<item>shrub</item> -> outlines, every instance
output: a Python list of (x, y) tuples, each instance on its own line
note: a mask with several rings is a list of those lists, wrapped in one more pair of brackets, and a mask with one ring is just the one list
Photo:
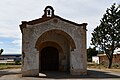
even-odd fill
[(21, 62), (17, 60), (16, 62), (15, 60), (15, 65), (21, 65)]

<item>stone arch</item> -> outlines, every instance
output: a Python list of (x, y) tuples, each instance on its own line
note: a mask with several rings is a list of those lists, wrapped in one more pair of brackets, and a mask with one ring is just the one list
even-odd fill
[(56, 29), (51, 29), (53, 30), (49, 30), (45, 32), (40, 36), (36, 42), (35, 47), (38, 51), (39, 49), (39, 45), (43, 42), (45, 37), (50, 34), (53, 33), (59, 34), (66, 38), (69, 43), (71, 47), (71, 51), (72, 50), (76, 49), (76, 46), (74, 41), (70, 35), (64, 31)]
[(44, 41), (46, 42), (42, 42), (39, 46), (39, 51), (40, 51), (47, 46), (49, 46), (56, 47), (58, 50), (59, 51), (61, 52), (61, 50), (63, 54), (63, 52), (62, 47), (58, 44), (56, 42), (48, 41)]

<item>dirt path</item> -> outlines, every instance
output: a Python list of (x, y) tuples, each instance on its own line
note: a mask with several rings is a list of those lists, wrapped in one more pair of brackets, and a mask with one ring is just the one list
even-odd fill
[(79, 80), (94, 80), (98, 79), (99, 80), (104, 80), (102, 79), (106, 80), (104, 79), (109, 80), (120, 80), (120, 72), (118, 69), (117, 71), (111, 70), (107, 70), (93, 69), (88, 69), (88, 75), (86, 76), (73, 76), (67, 73), (59, 72), (45, 72), (44, 74), (42, 73), (38, 74), (41, 76), (37, 77), (21, 77), (21, 70), (19, 69), (6, 69), (4, 70), (0, 70), (0, 80), (54, 80), (58, 79), (63, 80), (76, 80), (74, 79)]

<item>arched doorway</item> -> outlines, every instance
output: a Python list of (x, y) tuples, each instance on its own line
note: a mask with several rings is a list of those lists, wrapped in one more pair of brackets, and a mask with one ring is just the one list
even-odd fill
[(54, 47), (49, 46), (44, 48), (41, 50), (41, 71), (58, 71), (59, 67), (59, 54), (58, 50)]
[[(46, 71), (68, 71), (69, 73), (70, 69), (70, 52), (74, 50), (76, 47), (74, 41), (71, 36), (67, 33), (61, 30), (53, 29), (54, 30), (49, 30), (45, 32), (37, 39), (36, 44), (35, 46), (38, 51), (39, 51), (39, 72)], [(52, 64), (55, 65), (55, 64), (52, 63), (53, 61), (50, 59), (56, 59), (55, 61), (56, 61), (55, 63), (57, 62), (59, 64), (56, 64), (57, 65), (56, 68), (52, 69)], [(58, 56), (54, 58), (54, 52), (56, 50)], [(47, 59), (46, 59), (47, 57), (46, 55), (50, 55), (48, 57), (52, 57)], [(51, 49), (50, 47), (54, 47)], [(53, 48), (57, 48), (55, 49), (53, 49)], [(54, 51), (52, 52), (50, 51)], [(49, 61), (51, 62), (48, 62)]]

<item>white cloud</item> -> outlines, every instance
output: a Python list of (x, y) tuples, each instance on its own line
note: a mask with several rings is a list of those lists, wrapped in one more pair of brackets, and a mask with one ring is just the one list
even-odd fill
[(11, 42), (13, 44), (17, 46), (20, 46), (21, 47), (22, 42), (21, 38), (20, 40), (15, 40)]
[(15, 40), (10, 43), (16, 44), (19, 44), (21, 40)]
[[(50, 5), (55, 9), (55, 14), (60, 16), (66, 19), (79, 23), (87, 22), (88, 23), (87, 30), (88, 28), (87, 42), (88, 48), (89, 46), (89, 45), (91, 37), (91, 33), (96, 26), (99, 25), (99, 21), (102, 17), (102, 16), (105, 12), (107, 8), (108, 8), (115, 2), (119, 4), (120, 4), (120, 1), (118, 0), (68, 0), (35, 0), (5, 0), (1, 2), (0, 3), (0, 11), (1, 9), (0, 16), (0, 38), (11, 38), (15, 39), (11, 42), (9, 42), (9, 44), (13, 44), (13, 48), (6, 47), (4, 48), (8, 51), (6, 52), (19, 52), (21, 48), (21, 32), (19, 26), (21, 23), (21, 21), (27, 21), (32, 20), (38, 18), (40, 18), (43, 14), (45, 6)], [(0, 44), (3, 44), (5, 42), (0, 42)], [(20, 46), (18, 47), (16, 49), (16, 46)]]
[(8, 54), (12, 53), (10, 54), (16, 53), (16, 54), (20, 53), (21, 55), (21, 49), (20, 48), (12, 47), (13, 46), (9, 47), (6, 49), (4, 49), (3, 53), (5, 54), (9, 53)]
[(1, 54), (21, 54), (21, 52), (4, 52)]
[(4, 49), (4, 53), (17, 53), (15, 52), (20, 53), (21, 53), (21, 51), (22, 43), (21, 45), (22, 40), (17, 39), (13, 39), (13, 41), (9, 41), (8, 43), (8, 41), (1, 45), (0, 44), (0, 48), (3, 48)]
[(2, 43), (4, 42), (0, 42), (0, 45), (4, 44)]

